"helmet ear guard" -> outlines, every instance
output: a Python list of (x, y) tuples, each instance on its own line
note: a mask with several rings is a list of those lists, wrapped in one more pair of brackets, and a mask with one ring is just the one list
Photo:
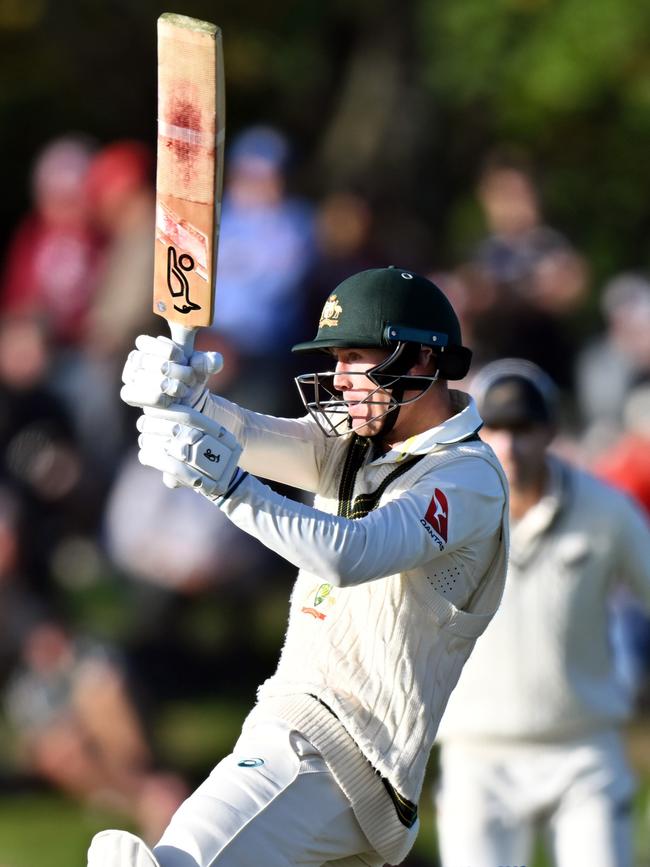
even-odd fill
[(459, 346), (452, 346), (442, 349), (436, 353), (440, 378), (447, 380), (459, 380), (463, 379), (467, 376), (471, 364), (472, 352), (467, 347)]

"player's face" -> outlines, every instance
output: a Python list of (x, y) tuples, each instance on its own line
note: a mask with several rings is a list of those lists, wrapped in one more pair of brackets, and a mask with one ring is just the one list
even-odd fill
[(546, 450), (552, 438), (553, 432), (549, 426), (540, 424), (528, 424), (515, 427), (484, 427), (481, 431), (481, 438), (490, 445), (502, 465), (510, 484), (514, 488), (522, 488), (537, 482), (544, 471)]
[(374, 367), (386, 358), (388, 354), (386, 350), (372, 348), (346, 349), (333, 350), (336, 363), (334, 381), (334, 388), (341, 393), (342, 397), (347, 403), (352, 429), (361, 436), (372, 436), (379, 432), (383, 423), (383, 418), (390, 407), (390, 395), (384, 390), (379, 388), (365, 375), (368, 370)]

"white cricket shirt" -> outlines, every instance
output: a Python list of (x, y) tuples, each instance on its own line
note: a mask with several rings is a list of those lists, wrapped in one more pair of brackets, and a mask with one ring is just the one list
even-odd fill
[(245, 470), (315, 493), (313, 507), (280, 496), (251, 475), (245, 478), (221, 508), (233, 522), (298, 567), (285, 642), (276, 673), (260, 687), (250, 721), (266, 714), (286, 718), (320, 750), (348, 798), (370, 843), (390, 864), (402, 861), (417, 833), (415, 810), (439, 719), (476, 640), (494, 614), (502, 594), (507, 554), (507, 482), (492, 450), (476, 436), (482, 422), (470, 397), (451, 391), (456, 414), (442, 424), (408, 440), (403, 449), (374, 457), (370, 443), (354, 435), (328, 439), (312, 419), (276, 419), (249, 412), (213, 396), (204, 411), (232, 431), (244, 447), (241, 465)]
[(617, 676), (610, 640), (608, 599), (617, 582), (625, 582), (650, 609), (650, 530), (642, 513), (626, 496), (606, 484), (556, 458), (549, 457), (550, 483), (544, 497), (513, 527), (509, 568), (503, 600), (497, 615), (479, 641), (451, 699), (441, 725), (439, 736), (442, 741), (467, 739), (492, 740), (543, 741), (572, 738), (619, 725), (630, 712), (630, 695)]

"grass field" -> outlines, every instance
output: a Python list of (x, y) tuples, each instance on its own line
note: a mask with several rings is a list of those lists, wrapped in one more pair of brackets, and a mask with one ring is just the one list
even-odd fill
[(25, 793), (0, 797), (0, 867), (81, 867), (85, 867), (85, 853), (90, 839), (96, 831), (116, 825), (116, 818), (110, 815), (81, 809), (77, 805), (54, 794)]

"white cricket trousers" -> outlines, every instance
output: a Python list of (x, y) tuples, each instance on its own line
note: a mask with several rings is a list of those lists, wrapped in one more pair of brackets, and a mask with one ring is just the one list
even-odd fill
[(319, 867), (330, 864), (339, 867), (380, 867), (384, 862), (373, 850), (357, 821), (349, 802), (334, 779), (320, 753), (301, 735), (280, 719), (258, 723), (243, 732), (232, 753), (218, 764), (207, 779), (178, 809), (153, 852), (162, 867), (295, 867)]
[(631, 806), (635, 785), (619, 734), (609, 730), (569, 742), (539, 744), (452, 742), (444, 745), (441, 752), (441, 774), (437, 798), (437, 818), (440, 855), (443, 867), (530, 867), (533, 843), (537, 830), (543, 833), (556, 867), (632, 867)]

